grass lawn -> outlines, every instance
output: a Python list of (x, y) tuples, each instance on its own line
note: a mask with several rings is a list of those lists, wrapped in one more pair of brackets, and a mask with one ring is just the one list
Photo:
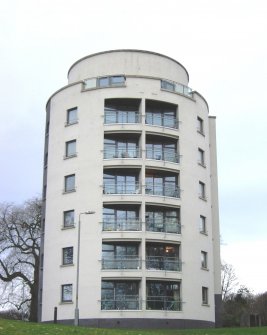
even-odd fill
[(177, 330), (167, 330), (163, 329), (151, 330), (145, 330), (139, 329), (135, 330), (121, 329), (101, 329), (69, 326), (49, 324), (42, 324), (0, 319), (0, 334), (3, 335), (73, 335), (71, 334), (78, 335), (255, 335), (267, 335), (267, 327), (253, 328), (232, 328), (210, 329)]

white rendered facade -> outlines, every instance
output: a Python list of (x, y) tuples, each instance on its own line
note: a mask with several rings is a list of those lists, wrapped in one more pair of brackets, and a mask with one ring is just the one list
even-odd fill
[[(79, 300), (80, 324), (104, 327), (205, 327), (214, 325), (220, 302), (220, 267), (215, 124), (215, 117), (209, 117), (207, 103), (201, 95), (188, 88), (188, 73), (182, 65), (166, 56), (150, 52), (135, 50), (116, 50), (91, 55), (80, 60), (73, 65), (68, 74), (68, 85), (56, 92), (48, 101), (47, 111), (44, 178), (43, 251), (43, 262), (41, 270), (40, 303), (40, 321), (53, 321), (56, 306), (58, 321), (73, 323), (75, 303), (78, 234), (77, 225), (80, 217), (81, 226), (79, 282)], [(92, 215), (81, 214), (88, 210), (96, 212)]]

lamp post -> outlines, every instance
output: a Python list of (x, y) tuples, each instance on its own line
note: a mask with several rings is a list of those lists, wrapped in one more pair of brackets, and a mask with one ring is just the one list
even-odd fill
[(80, 249), (80, 233), (81, 219), (81, 215), (95, 214), (95, 212), (93, 211), (85, 211), (87, 212), (83, 212), (79, 213), (78, 230), (78, 236), (77, 255), (77, 264), (76, 283), (76, 295), (75, 312), (74, 325), (77, 326), (79, 325), (79, 311), (78, 302), (79, 284), (79, 267)]

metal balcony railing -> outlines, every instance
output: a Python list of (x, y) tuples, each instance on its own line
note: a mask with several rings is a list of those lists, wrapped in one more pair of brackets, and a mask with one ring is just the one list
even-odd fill
[(141, 231), (142, 229), (141, 221), (138, 219), (119, 219), (115, 220), (107, 220), (103, 221), (102, 226), (102, 230), (105, 231)]
[(181, 234), (181, 225), (179, 221), (175, 219), (163, 220), (162, 221), (156, 220), (147, 219), (146, 222), (146, 231), (158, 232), (173, 233), (177, 234)]
[(103, 189), (103, 193), (106, 194), (140, 194), (141, 192), (141, 186), (139, 182), (120, 182), (114, 183), (104, 182)]
[(156, 270), (175, 271), (181, 271), (181, 262), (177, 257), (157, 256), (147, 256), (146, 259), (146, 269), (151, 270)]
[(106, 107), (105, 109), (104, 120), (104, 124), (119, 124), (136, 123), (140, 123), (141, 121), (141, 117), (138, 111), (117, 110), (113, 110)]
[(155, 113), (154, 115), (153, 113), (151, 114), (146, 115), (146, 124), (151, 125), (165, 127), (178, 129), (179, 123), (177, 119), (178, 118), (167, 116), (158, 115)]
[(147, 296), (146, 303), (146, 309), (149, 310), (156, 310), (175, 311), (181, 311), (182, 309), (182, 302), (179, 300), (171, 296)]
[(137, 147), (135, 148), (122, 149), (118, 148), (105, 148), (104, 151), (104, 159), (123, 158), (140, 158), (141, 156), (141, 151), (139, 147)]
[(137, 256), (116, 256), (118, 257), (110, 258), (103, 258), (102, 261), (102, 269), (113, 269), (117, 270), (126, 269), (141, 269), (141, 258)]
[(114, 299), (105, 298), (101, 300), (101, 310), (139, 310), (141, 307), (141, 300), (139, 296), (137, 295), (126, 295), (124, 296), (118, 296)]
[(180, 161), (180, 155), (179, 155), (175, 152), (172, 150), (166, 150), (168, 149), (162, 150), (153, 150), (148, 149), (147, 151), (146, 149), (146, 157), (147, 159), (151, 159), (167, 161), (177, 163), (181, 162)]
[(148, 194), (162, 196), (166, 196), (171, 197), (180, 198), (180, 189), (177, 184), (176, 186), (175, 184), (171, 185), (168, 183), (164, 183), (159, 185), (155, 184), (150, 184), (150, 183), (145, 185), (145, 193)]

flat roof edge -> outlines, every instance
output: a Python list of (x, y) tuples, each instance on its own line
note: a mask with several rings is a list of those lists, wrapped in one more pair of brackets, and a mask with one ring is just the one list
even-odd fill
[(68, 71), (67, 77), (68, 76), (69, 76), (70, 71), (72, 70), (75, 65), (84, 60), (88, 58), (103, 54), (109, 53), (120, 52), (133, 52), (146, 53), (150, 54), (155, 55), (166, 58), (176, 63), (184, 69), (186, 73), (189, 82), (189, 74), (186, 68), (180, 63), (176, 60), (170, 57), (163, 54), (151, 51), (142, 50), (138, 49), (115, 49), (113, 50), (109, 50), (91, 54), (81, 58), (72, 64)]

